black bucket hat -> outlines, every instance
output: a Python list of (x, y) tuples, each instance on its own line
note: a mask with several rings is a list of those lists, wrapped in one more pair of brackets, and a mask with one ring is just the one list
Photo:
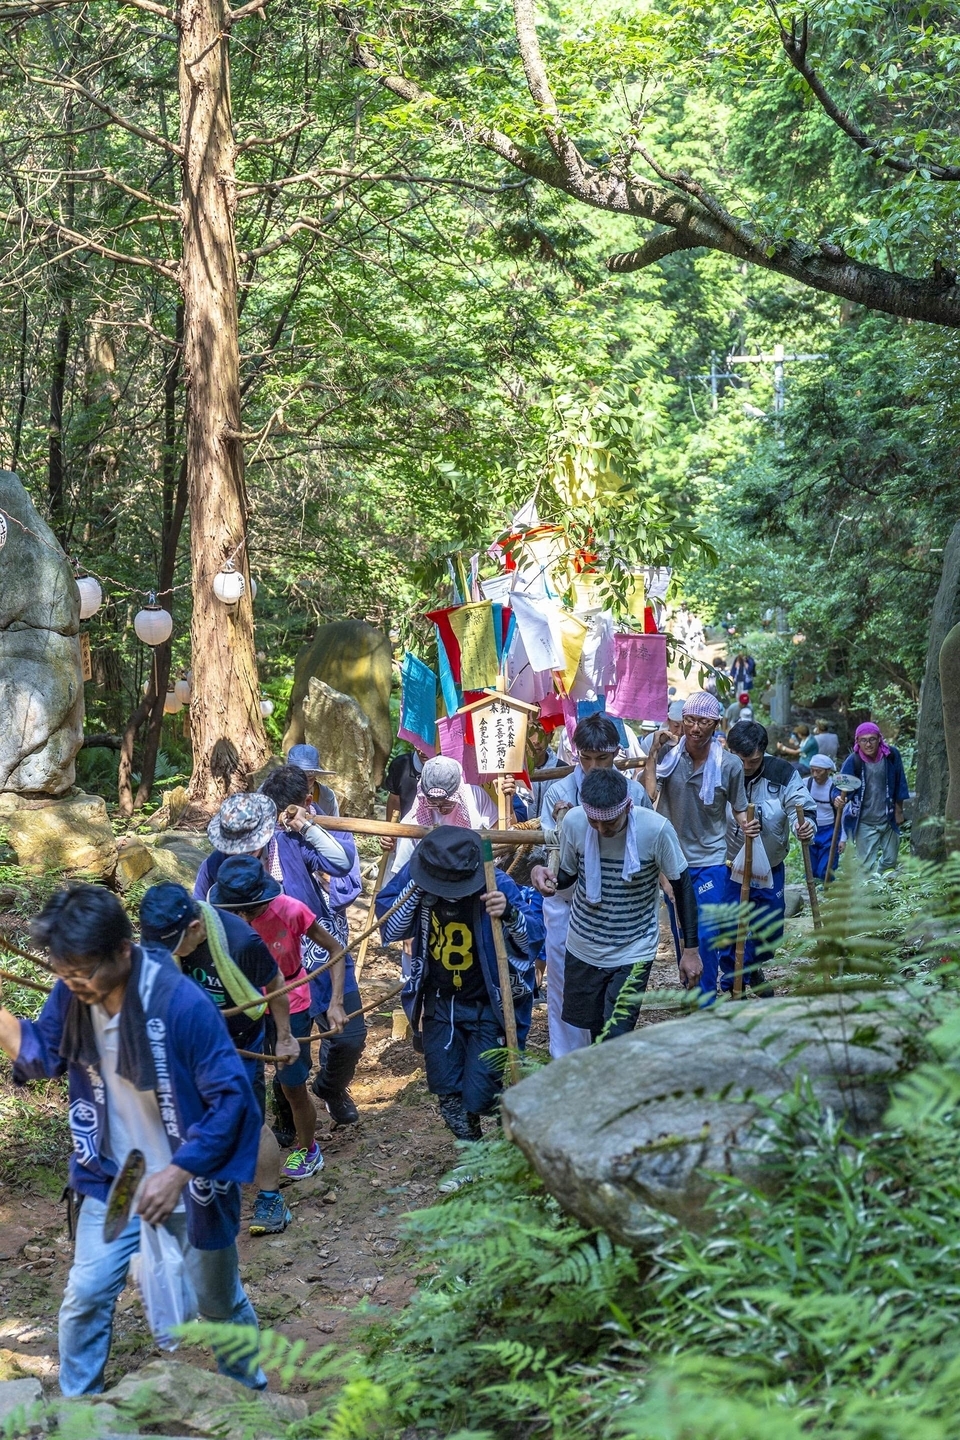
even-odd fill
[(412, 854), (409, 864), (411, 877), (424, 892), (450, 899), (456, 899), (482, 891), (485, 883), (481, 841), (473, 831), (450, 825), (436, 827), (421, 840)]
[(281, 893), (281, 886), (264, 869), (258, 858), (247, 855), (230, 856), (223, 862), (217, 874), (216, 882), (209, 892), (208, 899), (211, 904), (224, 909), (246, 909), (269, 902)]

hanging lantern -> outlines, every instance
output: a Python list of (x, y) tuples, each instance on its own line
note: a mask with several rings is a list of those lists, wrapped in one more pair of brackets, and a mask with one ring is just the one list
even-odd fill
[(173, 624), (172, 615), (157, 604), (155, 593), (150, 591), (146, 606), (136, 614), (134, 621), (134, 628), (138, 638), (147, 645), (155, 647), (169, 640), (172, 633)]
[(174, 691), (170, 691), (165, 695), (164, 706), (164, 715), (170, 715), (177, 714), (183, 707), (183, 703)]
[(143, 695), (145, 696), (149, 694), (151, 683), (149, 679), (143, 683), (142, 690)]
[(267, 697), (262, 697), (260, 703), (261, 714), (263, 718), (268, 718), (273, 714), (274, 708), (274, 702)]
[(220, 602), (226, 606), (232, 607), (238, 604), (245, 590), (245, 582), (243, 574), (236, 570), (232, 561), (227, 561), (221, 571), (214, 577), (213, 584), (214, 595)]
[(182, 706), (190, 703), (192, 693), (189, 681), (184, 677), (177, 681), (173, 688), (174, 693)]
[(91, 618), (100, 608), (102, 601), (102, 589), (98, 581), (92, 575), (77, 577), (76, 583), (80, 596), (80, 608), (79, 617), (81, 621)]
[(258, 588), (256, 580), (251, 576), (250, 580), (251, 590), (251, 602), (256, 601)]

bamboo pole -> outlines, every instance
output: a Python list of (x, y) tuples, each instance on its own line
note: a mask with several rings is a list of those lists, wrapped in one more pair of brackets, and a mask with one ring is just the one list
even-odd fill
[[(375, 819), (325, 816), (317, 814), (311, 817), (313, 822), (330, 831), (344, 831), (356, 834), (421, 839), (435, 828)], [(474, 832), (497, 846), (537, 846), (546, 843), (543, 830), (519, 830), (479, 829)]]
[[(743, 969), (745, 950), (749, 926), (749, 895), (752, 878), (753, 835), (745, 834), (744, 876), (741, 884), (740, 905), (736, 945), (733, 991), (733, 999), (738, 1000), (743, 998)], [(753, 822), (756, 807), (752, 803), (747, 806), (747, 822)]]
[[(811, 907), (812, 916), (815, 929), (820, 929), (822, 925), (819, 903), (816, 891), (810, 855), (810, 842), (802, 839), (801, 844), (802, 848), (806, 881)], [(796, 809), (798, 823), (802, 824), (805, 820), (805, 813), (802, 805), (798, 803)]]
[[(381, 857), (368, 913), (368, 922), (373, 922), (375, 915), (375, 907), (377, 898), (383, 886), (387, 866), (391, 857), (391, 851), (384, 851)], [(367, 932), (363, 935), (355, 965), (355, 977), (358, 985), (365, 963), (372, 931), (369, 927)]]
[[(382, 996), (368, 1003), (360, 1009), (347, 1014), (348, 1020), (367, 1013), (390, 1000), (400, 993), (404, 988), (406, 980)], [(243, 1058), (261, 1061), (283, 1067), (291, 1062), (284, 1060), (278, 1060), (275, 1056), (264, 1053), (251, 1052), (238, 1048), (237, 1053)], [(328, 1038), (340, 1032), (333, 1030), (319, 1032), (303, 1039), (302, 1043), (311, 1043)]]
[[(508, 1050), (508, 1066), (511, 1083), (517, 1083), (520, 1077), (519, 1064), (519, 1046), (509, 968), (509, 962), (500, 917), (490, 917), (496, 955), (505, 1033)], [(489, 838), (482, 841), (483, 848), (484, 870), (487, 895), (497, 892), (496, 867)]]

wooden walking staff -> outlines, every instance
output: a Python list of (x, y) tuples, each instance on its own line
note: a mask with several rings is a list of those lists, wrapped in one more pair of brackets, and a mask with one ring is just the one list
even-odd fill
[[(387, 867), (391, 857), (391, 851), (384, 851), (381, 855), (368, 913), (368, 923), (374, 919), (376, 901), (383, 886)], [(358, 984), (364, 967), (368, 948), (373, 929), (368, 927), (362, 939), (355, 965), (355, 977)]]
[[(806, 881), (810, 902), (814, 928), (819, 929), (822, 925), (818, 899), (816, 891), (810, 854), (810, 840), (801, 840)], [(805, 814), (802, 804), (797, 803), (796, 808), (797, 821), (800, 826), (805, 822)]]
[(840, 789), (843, 804), (836, 812), (834, 827), (824, 880), (825, 888), (833, 876), (839, 838), (844, 811), (850, 795), (860, 788), (862, 783), (857, 777), (841, 773), (834, 776), (833, 781), (834, 788)]
[[(519, 1057), (519, 1046), (508, 959), (501, 918), (491, 916), (490, 921), (494, 939), (506, 1039), (509, 1055), (508, 1065), (511, 1083), (516, 1083), (520, 1080)], [(493, 893), (497, 891), (496, 868), (490, 841), (482, 839), (486, 893)]]
[[(743, 978), (744, 958), (749, 926), (749, 896), (752, 879), (753, 836), (745, 833), (744, 842), (744, 871), (740, 895), (740, 906), (735, 955), (733, 998), (738, 1000), (743, 998)], [(755, 813), (755, 807), (752, 803), (747, 806), (747, 822), (752, 823)]]

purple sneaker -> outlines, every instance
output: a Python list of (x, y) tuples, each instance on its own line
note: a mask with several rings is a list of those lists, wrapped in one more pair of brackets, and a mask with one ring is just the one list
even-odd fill
[(321, 1170), (324, 1164), (323, 1157), (318, 1143), (313, 1142), (308, 1149), (296, 1149), (291, 1152), (281, 1170), (281, 1176), (289, 1180), (300, 1180), (308, 1178)]

